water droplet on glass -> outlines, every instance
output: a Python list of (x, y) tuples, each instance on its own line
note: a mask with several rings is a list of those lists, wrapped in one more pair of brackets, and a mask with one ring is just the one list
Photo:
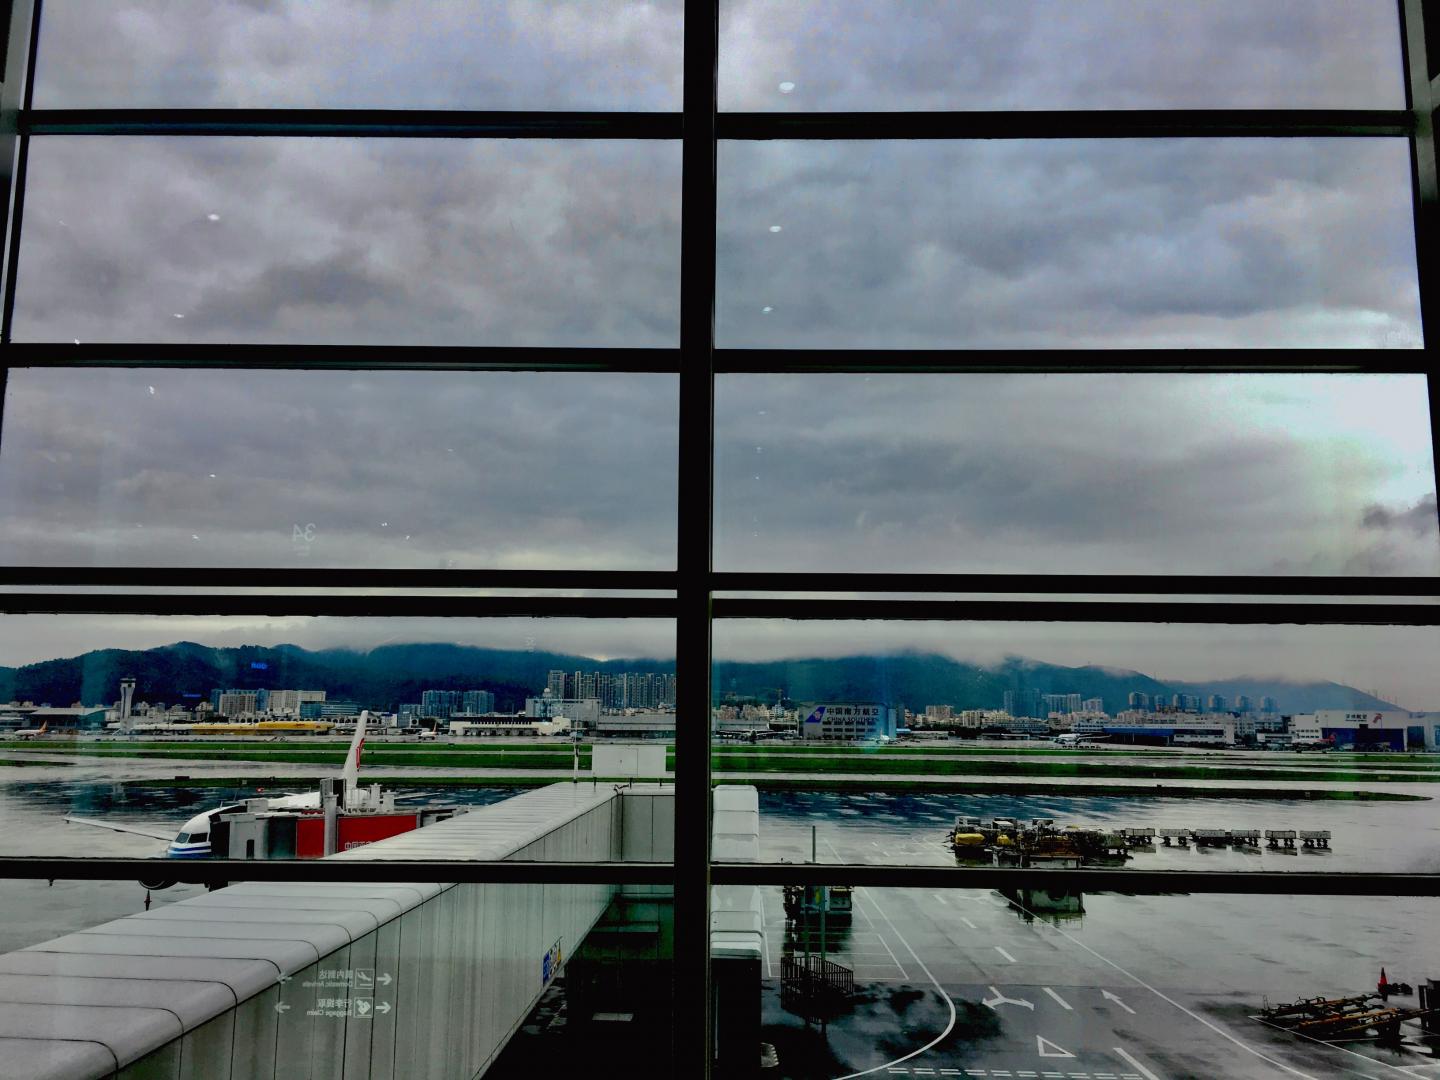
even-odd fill
[(180, 313), (174, 313), (173, 317), (176, 319), (183, 319), (184, 315)]
[(778, 86), (778, 88), (781, 93), (788, 94), (794, 90), (796, 85), (793, 81), (782, 81)]
[(221, 216), (215, 213), (207, 214), (207, 220), (213, 222), (218, 222)]
[(762, 308), (762, 313), (770, 313), (773, 311), (773, 307), (767, 305)]
[(210, 479), (215, 479), (217, 475), (212, 473), (208, 474)]
[(152, 396), (156, 394), (155, 386), (151, 385), (147, 387), (148, 394)]
[(381, 527), (388, 527), (388, 522), (382, 522), (380, 523)]
[(197, 541), (201, 538), (196, 534), (192, 534), (192, 540)]
[(769, 231), (772, 233), (778, 233), (782, 231), (783, 227), (777, 224), (769, 226)]

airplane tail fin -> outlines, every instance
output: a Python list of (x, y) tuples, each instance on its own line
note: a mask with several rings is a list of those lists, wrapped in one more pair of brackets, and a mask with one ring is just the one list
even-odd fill
[(356, 725), (356, 730), (351, 742), (343, 770), (342, 775), (347, 792), (354, 789), (358, 783), (358, 775), (363, 745), (369, 721), (369, 712), (366, 710), (361, 712)]

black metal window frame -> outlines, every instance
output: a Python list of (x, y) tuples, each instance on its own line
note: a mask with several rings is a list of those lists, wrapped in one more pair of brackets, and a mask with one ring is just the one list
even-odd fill
[[(0, 435), (6, 379), (12, 367), (651, 372), (678, 376), (679, 476), (676, 568), (672, 571), (583, 571), (0, 567), (0, 612), (479, 617), (504, 615), (661, 618), (676, 622), (677, 712), (709, 716), (712, 623), (717, 618), (1079, 621), (1440, 626), (1438, 579), (1249, 576), (715, 572), (712, 561), (714, 387), (718, 375), (751, 373), (1196, 372), (1407, 372), (1427, 376), (1432, 448), (1440, 441), (1440, 398), (1430, 337), (1418, 351), (1223, 351), (1121, 350), (1067, 354), (956, 349), (847, 351), (716, 348), (714, 328), (717, 140), (911, 140), (1208, 137), (1404, 137), (1409, 143), (1422, 326), (1440, 328), (1440, 185), (1435, 136), (1440, 60), (1427, 55), (1425, 20), (1440, 25), (1437, 0), (1398, 0), (1406, 106), (1394, 110), (1264, 109), (760, 113), (718, 112), (719, 0), (684, 0), (684, 97), (680, 112), (355, 111), (323, 109), (34, 109), (32, 96), (42, 0), (9, 0), (0, 77), (0, 196), (6, 205), (0, 287)], [(139, 135), (192, 136), (631, 139), (680, 141), (683, 160), (679, 346), (657, 349), (14, 343), (11, 338), (30, 141), (54, 135)], [(710, 725), (699, 723), (676, 730), (677, 853), (674, 864), (218, 863), (186, 869), (193, 880), (409, 880), (670, 883), (676, 892), (676, 1059), (690, 1076), (710, 1070), (709, 913), (711, 884), (803, 884), (800, 867), (711, 863)], [(1440, 896), (1440, 875), (1064, 871), (1066, 886), (1139, 892)], [(837, 865), (826, 869), (835, 882), (898, 887), (969, 887), (1005, 883), (1044, 887), (1052, 871)], [(131, 879), (148, 861), (128, 859), (0, 859), (0, 877)], [(433, 595), (428, 590), (488, 589), (608, 591), (579, 597)], [(1233, 602), (1168, 603), (1169, 596), (1236, 596)], [(811, 598), (814, 593), (844, 593), (856, 598)]]

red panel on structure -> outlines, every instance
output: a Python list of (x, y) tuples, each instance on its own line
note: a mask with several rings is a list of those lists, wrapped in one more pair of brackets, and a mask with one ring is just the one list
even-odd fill
[(414, 830), (418, 827), (418, 816), (412, 812), (408, 814), (344, 816), (339, 820), (339, 850), (346, 850)]
[(296, 823), (296, 858), (321, 858), (324, 854), (324, 816), (301, 816)]

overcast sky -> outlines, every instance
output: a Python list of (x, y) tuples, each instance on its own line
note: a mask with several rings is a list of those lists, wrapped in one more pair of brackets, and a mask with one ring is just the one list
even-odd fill
[[(1407, 151), (1403, 140), (1239, 140), (724, 144), (719, 157), (717, 335), (726, 347), (1418, 347), (1420, 336)], [(1418, 377), (1164, 376), (781, 377), (724, 377), (718, 386), (716, 560), (719, 569), (1436, 574), (1440, 565), (1424, 380)], [(44, 138), (32, 143), (14, 329), (16, 340), (674, 346), (678, 336), (680, 147), (671, 143), (424, 140)], [(674, 561), (676, 379), (664, 376), (14, 371), (0, 455), (0, 560), (22, 564), (672, 568)], [(1398, 30), (1391, 0), (914, 2), (738, 0), (722, 4), (721, 106), (736, 109), (1271, 107), (1402, 107)], [(429, 2), (46, 2), (36, 105), (678, 109), (682, 69), (680, 3)], [(1043, 660), (1101, 662), (1197, 678), (1119, 638), (1104, 658), (1003, 630)], [(1303, 661), (1253, 635), (1209, 675), (1279, 673)], [(0, 664), (75, 640), (9, 627)], [(620, 654), (661, 648), (610, 630), (576, 651)], [(305, 645), (350, 639), (324, 621), (304, 624)], [(1314, 646), (1306, 665), (1335, 669), (1351, 650)], [(1342, 681), (1392, 685), (1390, 669), (1359, 666)], [(784, 649), (839, 648), (823, 633)], [(1001, 649), (993, 634), (962, 649)]]

